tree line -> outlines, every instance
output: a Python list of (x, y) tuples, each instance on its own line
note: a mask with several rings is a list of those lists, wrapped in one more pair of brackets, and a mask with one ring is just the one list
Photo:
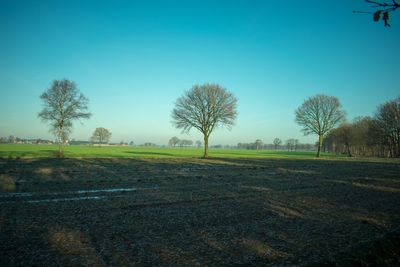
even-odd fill
[(275, 138), (272, 143), (263, 143), (263, 141), (259, 139), (255, 140), (255, 142), (245, 143), (238, 143), (236, 147), (236, 148), (240, 149), (255, 150), (279, 150), (296, 151), (301, 150), (306, 151), (310, 151), (315, 150), (315, 144), (307, 144), (300, 143), (298, 139), (293, 138), (285, 140), (285, 142), (282, 142), (282, 140), (278, 138)]
[(282, 140), (278, 138), (275, 138), (272, 143), (263, 143), (263, 141), (259, 139), (251, 143), (238, 143), (236, 147), (236, 148), (240, 149), (255, 150), (281, 150), (294, 151), (303, 150), (310, 151), (315, 150), (316, 145), (314, 144), (306, 144), (300, 143), (298, 139), (291, 138), (284, 141), (283, 143)]
[(29, 139), (17, 137), (13, 136), (15, 135), (11, 135), (8, 137), (0, 137), (0, 144), (53, 144), (54, 142), (50, 140), (48, 140), (37, 138), (33, 139)]
[(179, 138), (175, 136), (168, 140), (168, 146), (173, 147), (190, 147), (194, 145), (199, 148), (202, 146), (202, 142), (198, 140), (195, 143), (191, 140), (183, 139), (179, 139)]
[(399, 97), (378, 106), (375, 115), (372, 117), (361, 117), (357, 118), (351, 123), (344, 123), (332, 130), (328, 133), (324, 143), (324, 150), (335, 153), (345, 154), (349, 156), (367, 156), (390, 157), (400, 157), (400, 97)]
[[(363, 155), (361, 151), (374, 151), (370, 155), (396, 157), (400, 156), (399, 142), (400, 138), (400, 97), (388, 102), (380, 106), (374, 118), (356, 121), (351, 124), (343, 124), (346, 120), (346, 113), (343, 109), (337, 97), (320, 94), (309, 98), (303, 102), (301, 106), (295, 110), (295, 120), (302, 128), (304, 135), (314, 134), (318, 136), (316, 157), (320, 156), (321, 149), (329, 148), (336, 151), (344, 147), (349, 155), (357, 153)], [(183, 133), (187, 133), (192, 129), (197, 130), (203, 134), (203, 146), (204, 150), (203, 157), (208, 157), (209, 137), (214, 130), (221, 127), (225, 127), (229, 129), (234, 126), (237, 115), (237, 98), (229, 91), (217, 84), (195, 85), (178, 98), (172, 111), (172, 123), (177, 129), (181, 129)], [(38, 115), (42, 120), (50, 125), (51, 132), (56, 136), (59, 146), (58, 155), (63, 155), (63, 147), (72, 131), (72, 122), (76, 120), (89, 119), (91, 114), (88, 110), (88, 99), (78, 89), (74, 82), (65, 79), (53, 81), (52, 85), (40, 97), (44, 104), (44, 108)], [(112, 135), (106, 128), (98, 127), (94, 132), (90, 140), (101, 143), (107, 142)], [(194, 144), (191, 140), (180, 140), (176, 137), (172, 137), (169, 141), (169, 146), (190, 146)], [(299, 146), (298, 139), (290, 139), (286, 141), (287, 150), (297, 150)], [(259, 138), (251, 145), (256, 149), (261, 149), (265, 146)], [(282, 142), (278, 137), (273, 142), (275, 149), (281, 146)], [(366, 133), (359, 133), (361, 128), (368, 129)], [(196, 145), (200, 147), (202, 142), (197, 140)], [(369, 126), (359, 126), (366, 124)]]

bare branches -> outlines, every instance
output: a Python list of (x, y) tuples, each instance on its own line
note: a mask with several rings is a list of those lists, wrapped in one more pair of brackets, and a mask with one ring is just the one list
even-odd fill
[(168, 143), (170, 145), (168, 146), (175, 147), (180, 141), (181, 140), (177, 137), (175, 136), (171, 138)]
[(368, 3), (373, 5), (371, 7), (375, 9), (375, 12), (355, 11), (352, 12), (357, 13), (364, 13), (373, 14), (373, 20), (378, 23), (381, 19), (384, 23), (385, 28), (386, 27), (390, 27), (389, 20), (389, 14), (399, 8), (400, 8), (400, 3), (396, 0), (392, 0), (392, 2), (390, 3), (378, 1), (370, 0), (366, 0), (364, 1)]
[(175, 107), (172, 112), (173, 124), (184, 132), (188, 132), (193, 128), (199, 130), (204, 136), (204, 146), (205, 148), (204, 157), (207, 157), (208, 145), (208, 137), (215, 128), (224, 126), (229, 128), (234, 125), (237, 113), (236, 111), (237, 99), (230, 92), (216, 84), (205, 84), (203, 85), (195, 85), (181, 97), (176, 102)]
[(385, 2), (382, 2), (370, 0), (364, 0), (368, 3), (374, 4), (375, 6), (373, 7), (380, 7), (391, 8), (395, 7), (393, 8), (398, 8), (400, 6), (398, 2), (396, 0), (392, 0), (392, 4), (389, 4)]
[(341, 105), (337, 97), (322, 95), (317, 95), (306, 100), (295, 112), (296, 117), (295, 120), (299, 125), (303, 127), (302, 131), (306, 134), (304, 135), (315, 134), (319, 136), (319, 144), (318, 148), (317, 157), (319, 157), (321, 147), (324, 135), (340, 123), (345, 120), (345, 112), (341, 109)]
[(91, 118), (91, 113), (87, 112), (88, 99), (84, 95), (79, 92), (75, 83), (66, 79), (62, 80), (54, 80), (50, 88), (41, 94), (40, 98), (43, 100), (44, 106), (43, 110), (37, 116), (42, 119), (42, 121), (50, 123), (51, 131), (55, 134), (58, 139), (60, 145), (59, 150), (60, 156), (62, 153), (63, 145), (68, 139), (69, 135), (72, 131), (72, 122), (75, 120)]
[(377, 124), (380, 131), (380, 135), (383, 142), (389, 149), (391, 157), (400, 157), (400, 97), (398, 97), (393, 100), (387, 102), (379, 106), (375, 118)]

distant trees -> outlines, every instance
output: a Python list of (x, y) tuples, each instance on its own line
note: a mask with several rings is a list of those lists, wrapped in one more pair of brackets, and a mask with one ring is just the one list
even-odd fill
[(354, 137), (353, 130), (351, 124), (347, 123), (344, 123), (337, 128), (331, 130), (327, 135), (327, 140), (336, 146), (340, 147), (340, 149), (345, 151), (350, 158), (352, 155), (350, 148), (353, 142)]
[(88, 108), (88, 99), (81, 93), (79, 91), (75, 83), (66, 79), (61, 80), (54, 80), (50, 88), (41, 94), (40, 98), (42, 99), (44, 106), (43, 110), (38, 115), (41, 120), (50, 124), (51, 132), (57, 137), (59, 146), (58, 155), (63, 156), (63, 147), (72, 131), (73, 123), (74, 120), (86, 119), (90, 118), (91, 113), (87, 112)]
[(184, 139), (183, 139), (179, 141), (179, 146), (182, 147), (186, 147), (191, 146), (193, 145), (193, 141)]
[(398, 157), (400, 157), (400, 97), (378, 106), (375, 116), (373, 118), (367, 117), (358, 118), (352, 123), (343, 124), (329, 132), (324, 143), (327, 150), (336, 153), (346, 154), (349, 156), (357, 155), (364, 156)]
[(305, 135), (314, 134), (318, 135), (319, 138), (318, 143), (317, 156), (319, 158), (324, 136), (337, 125), (345, 120), (345, 112), (341, 109), (341, 105), (338, 98), (332, 96), (328, 96), (321, 94), (310, 98), (305, 101), (295, 112), (296, 117), (295, 120), (299, 125), (303, 127), (302, 131)]
[(237, 144), (237, 148), (242, 149), (255, 150), (259, 150), (266, 149), (266, 145), (263, 143), (261, 139), (258, 139), (254, 141), (256, 142), (248, 143), (239, 143)]
[(217, 84), (207, 84), (201, 85), (195, 85), (190, 90), (185, 92), (183, 96), (177, 99), (172, 114), (173, 124), (184, 132), (188, 132), (193, 128), (197, 129), (203, 134), (204, 140), (204, 158), (208, 157), (208, 145), (209, 137), (215, 128), (225, 126), (229, 128), (234, 125), (237, 113), (236, 109), (237, 105), (237, 100), (235, 96), (224, 88)]
[(176, 136), (172, 137), (170, 140), (169, 138), (168, 144), (169, 146), (174, 147), (179, 143), (180, 139), (177, 137)]
[(202, 142), (199, 140), (198, 139), (195, 143), (197, 148), (200, 148), (202, 146)]
[(16, 141), (16, 139), (14, 135), (10, 135), (8, 139), (8, 142), (11, 143), (15, 143)]
[(286, 140), (286, 146), (288, 151), (297, 151), (299, 143), (299, 140), (297, 139), (292, 139), (294, 138)]
[(280, 147), (280, 146), (282, 142), (282, 140), (278, 138), (275, 138), (273, 141), (275, 151), (276, 150)]
[[(256, 150), (277, 150), (277, 149), (282, 147), (282, 143), (281, 139), (277, 138), (275, 138), (272, 143), (261, 143), (257, 142), (258, 138), (255, 142), (247, 143), (238, 143), (235, 147), (239, 149)], [(295, 151), (299, 150), (308, 151), (315, 150), (315, 146), (312, 144), (301, 144), (298, 139), (291, 138), (291, 139), (286, 140), (285, 144), (284, 144), (288, 151)]]
[(293, 145), (292, 142), (293, 139), (289, 139), (285, 141), (285, 145), (288, 151), (292, 150)]
[(13, 136), (15, 135), (11, 135), (8, 137), (0, 137), (0, 143), (15, 143), (20, 140), (21, 140), (20, 138)]
[(174, 136), (169, 140), (168, 145), (172, 147), (176, 147), (178, 145), (180, 147), (186, 147), (194, 145), (192, 140), (180, 139), (178, 137)]
[(294, 150), (297, 151), (299, 144), (299, 140), (298, 139), (294, 139)]
[(255, 147), (254, 143), (238, 143), (237, 146), (238, 149), (246, 149), (250, 150), (251, 149), (255, 149)]
[(111, 133), (108, 129), (101, 127), (97, 127), (99, 128), (96, 128), (92, 135), (91, 139), (93, 142), (97, 142), (101, 144), (106, 143), (108, 143), (109, 139), (110, 139), (112, 134)]
[(377, 127), (377, 133), (381, 138), (382, 144), (387, 147), (390, 157), (400, 157), (400, 96), (395, 99), (387, 102), (379, 106), (377, 112), (375, 116), (375, 120)]
[(145, 147), (157, 147), (157, 144), (150, 142), (146, 142), (142, 145)]
[(261, 150), (263, 148), (263, 144), (262, 140), (258, 139), (257, 139), (254, 144), (255, 144), (255, 149), (257, 150)]
[(349, 124), (350, 130), (350, 143), (349, 141), (350, 153), (352, 155), (372, 155), (376, 153), (373, 151), (377, 149), (380, 137), (376, 134), (377, 126), (373, 118), (369, 117), (358, 117), (352, 122), (354, 123)]
[(380, 154), (379, 148), (380, 138), (376, 133), (376, 123), (374, 119), (369, 117), (361, 117), (363, 118), (358, 118), (352, 123), (345, 123), (330, 131), (326, 136), (324, 142), (324, 146), (327, 151), (335, 153), (344, 154), (348, 156), (359, 155), (359, 156), (378, 155)]
[(14, 144), (12, 143), (27, 144), (53, 144), (53, 141), (40, 139), (25, 139), (13, 136), (13, 135), (8, 136), (10, 137), (0, 137), (0, 144), (4, 144), (9, 143)]

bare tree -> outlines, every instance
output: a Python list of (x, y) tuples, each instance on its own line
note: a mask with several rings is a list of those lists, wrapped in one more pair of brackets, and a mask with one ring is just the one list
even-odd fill
[(352, 156), (351, 149), (351, 148), (353, 141), (353, 125), (348, 123), (343, 123), (337, 128), (331, 130), (327, 135), (328, 143), (326, 144), (332, 148), (330, 149), (336, 152), (345, 153), (350, 157)]
[(365, 0), (365, 2), (366, 2), (372, 5), (372, 6), (375, 10), (374, 12), (360, 11), (352, 11), (355, 13), (364, 13), (371, 14), (373, 15), (373, 19), (375, 22), (379, 22), (382, 18), (385, 27), (390, 27), (389, 20), (390, 13), (393, 12), (399, 8), (400, 8), (400, 2), (397, 1), (399, 0), (391, 0), (391, 2), (374, 0)]
[(66, 79), (61, 80), (54, 80), (50, 88), (43, 92), (40, 97), (43, 101), (44, 107), (42, 111), (38, 115), (44, 122), (48, 122), (51, 128), (51, 132), (57, 137), (59, 146), (58, 156), (63, 156), (63, 147), (69, 136), (72, 131), (73, 124), (73, 120), (86, 119), (90, 118), (91, 113), (87, 112), (88, 108), (88, 99), (81, 93), (79, 91), (75, 83)]
[(112, 134), (111, 133), (108, 129), (101, 127), (97, 127), (99, 128), (96, 128), (92, 135), (91, 140), (93, 140), (93, 142), (97, 142), (96, 141), (100, 144), (105, 143), (107, 143), (111, 137)]
[(175, 107), (172, 112), (173, 124), (184, 132), (188, 132), (193, 128), (198, 130), (204, 135), (204, 158), (208, 157), (208, 144), (209, 136), (215, 128), (225, 126), (229, 128), (234, 125), (235, 120), (237, 113), (236, 109), (237, 103), (236, 97), (231, 93), (217, 84), (206, 84), (202, 85), (195, 85), (175, 102)]
[(400, 96), (395, 99), (387, 102), (379, 106), (377, 112), (375, 116), (376, 123), (381, 130), (381, 136), (383, 143), (387, 146), (391, 157), (400, 157)]
[(295, 149), (296, 141), (296, 139), (289, 139), (287, 140), (286, 141), (286, 146), (289, 152), (290, 151), (291, 151)]
[(364, 156), (369, 155), (374, 155), (376, 151), (374, 145), (375, 141), (372, 139), (376, 139), (372, 136), (372, 132), (371, 130), (373, 126), (374, 122), (371, 117), (359, 117), (354, 119), (353, 123), (351, 125), (353, 153)]
[(182, 147), (186, 147), (191, 146), (193, 145), (193, 141), (184, 139), (183, 139), (179, 141), (179, 146)]
[(198, 149), (199, 148), (202, 146), (202, 142), (199, 140), (198, 139), (195, 143)]
[(254, 144), (255, 145), (255, 149), (258, 150), (262, 149), (263, 145), (263, 144), (262, 140), (258, 139), (257, 139)]
[(180, 139), (177, 137), (175, 136), (171, 138), (168, 143), (170, 147), (171, 146), (174, 147), (179, 143)]
[(16, 141), (16, 139), (14, 135), (10, 135), (8, 138), (8, 142), (11, 143), (15, 143)]
[(294, 150), (297, 151), (299, 144), (299, 140), (298, 139), (294, 139), (293, 143), (294, 141)]
[(391, 156), (390, 147), (385, 134), (385, 127), (381, 124), (377, 118), (374, 119), (370, 117), (358, 117), (351, 123), (345, 123), (334, 129), (329, 132), (324, 139), (324, 144), (329, 152), (339, 153), (343, 154), (345, 153), (349, 156), (355, 156), (359, 155), (364, 156)]
[(157, 144), (150, 142), (146, 142), (142, 145), (145, 147), (157, 147)]
[(324, 135), (331, 130), (337, 125), (345, 121), (345, 112), (341, 109), (341, 105), (339, 99), (333, 96), (327, 96), (320, 94), (322, 95), (317, 95), (306, 100), (295, 112), (296, 117), (295, 120), (299, 125), (303, 127), (302, 131), (305, 135), (314, 134), (318, 135), (319, 139), (318, 144), (317, 157), (321, 156), (320, 155), (321, 148), (323, 141)]
[(279, 149), (280, 144), (281, 146), (282, 140), (278, 138), (275, 138), (273, 141), (273, 143), (276, 151), (277, 149), (278, 147)]

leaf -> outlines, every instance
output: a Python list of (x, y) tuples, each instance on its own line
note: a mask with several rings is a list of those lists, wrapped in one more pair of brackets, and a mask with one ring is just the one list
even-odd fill
[(373, 16), (373, 20), (376, 22), (378, 22), (380, 19), (381, 11), (379, 10), (375, 12)]
[(390, 27), (389, 20), (389, 12), (387, 11), (383, 13), (383, 18), (384, 24), (386, 27)]

